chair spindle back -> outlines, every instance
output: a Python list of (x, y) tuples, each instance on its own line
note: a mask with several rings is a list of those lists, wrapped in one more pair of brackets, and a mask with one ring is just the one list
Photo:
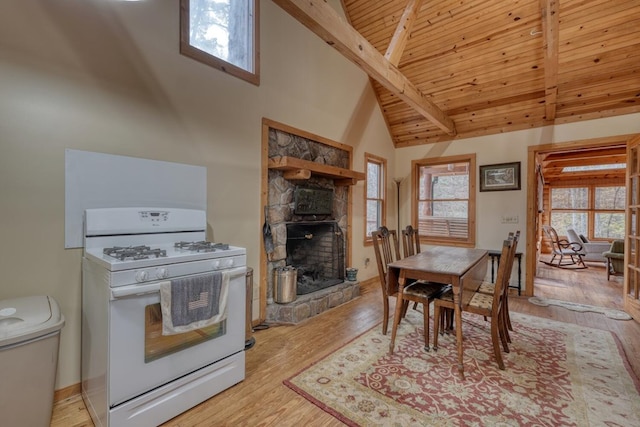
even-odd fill
[(410, 224), (404, 229), (402, 231), (402, 239), (404, 255), (406, 257), (414, 255), (421, 252), (420, 247), (420, 242), (418, 229), (414, 229)]

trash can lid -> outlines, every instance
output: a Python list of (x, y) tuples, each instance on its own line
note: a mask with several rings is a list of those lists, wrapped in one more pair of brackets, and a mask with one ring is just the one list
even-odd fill
[(43, 336), (55, 331), (59, 330), (64, 326), (65, 320), (56, 301), (52, 297), (46, 296), (32, 296), (5, 300), (0, 300), (0, 347), (17, 343), (38, 337)]

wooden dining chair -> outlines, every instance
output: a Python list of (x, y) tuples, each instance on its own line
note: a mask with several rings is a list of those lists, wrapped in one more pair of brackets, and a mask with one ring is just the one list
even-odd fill
[[(423, 304), (423, 322), (424, 328), (425, 350), (429, 351), (430, 334), (429, 327), (429, 306), (434, 299), (448, 289), (450, 289), (450, 285), (439, 283), (423, 281), (417, 281), (409, 279), (405, 285), (400, 287), (396, 296), (397, 299), (396, 308), (401, 306), (405, 313), (409, 302), (414, 302), (413, 308), (416, 309), (418, 304)], [(403, 249), (405, 257), (412, 256), (420, 252), (420, 247), (418, 230), (409, 225), (402, 232)], [(392, 336), (390, 346), (390, 353), (393, 353), (396, 333), (400, 317), (394, 316), (394, 320), (392, 330)]]
[[(409, 256), (415, 255), (416, 253), (420, 253), (420, 246), (419, 235), (418, 230), (413, 228), (411, 225), (407, 225), (405, 229), (402, 230), (402, 244), (405, 258)], [(418, 302), (414, 302), (413, 309), (417, 309)]]
[[(412, 225), (407, 225), (402, 231), (402, 242), (404, 254), (405, 258), (416, 254), (421, 252), (419, 232), (418, 229), (412, 227)], [(414, 301), (413, 310), (417, 309), (418, 304), (423, 301)], [(448, 284), (443, 284), (440, 286), (445, 286)]]
[[(509, 313), (509, 308), (508, 304), (509, 296), (509, 283), (512, 272), (510, 269), (506, 274), (510, 277), (507, 278), (507, 286), (504, 287), (504, 305), (503, 314), (505, 323), (507, 327), (507, 338), (508, 342), (511, 342), (508, 331), (513, 331), (513, 329)], [(508, 239), (513, 240), (513, 244), (511, 250), (511, 252), (508, 256), (511, 261), (512, 267), (514, 262), (520, 235), (520, 231), (518, 230), (514, 233), (509, 233)], [(495, 283), (486, 282), (482, 282), (477, 292), (493, 295), (495, 288)]]
[[(422, 303), (423, 307), (424, 350), (429, 351), (430, 334), (429, 321), (430, 316), (429, 309), (430, 304), (438, 297), (451, 288), (450, 285), (432, 282), (416, 281), (408, 285), (398, 287), (396, 307), (396, 311), (401, 306), (405, 313), (409, 302)], [(402, 316), (394, 316), (394, 320), (392, 328), (392, 335), (390, 345), (390, 354), (393, 354), (395, 343), (395, 339), (398, 325)], [(434, 323), (436, 318), (434, 316)]]
[[(467, 304), (461, 307), (463, 311), (478, 314), (490, 319), (491, 324), (490, 328), (494, 354), (499, 368), (503, 371), (505, 368), (500, 348), (501, 343), (505, 352), (509, 352), (506, 327), (502, 311), (504, 308), (504, 287), (508, 286), (508, 282), (513, 262), (509, 258), (514, 243), (513, 239), (503, 241), (501, 253), (501, 257), (504, 261), (500, 263), (498, 270), (493, 295), (479, 292), (475, 292)], [(454, 310), (454, 303), (452, 291), (448, 291), (434, 300), (434, 319), (440, 320), (444, 312), (443, 309)], [(434, 350), (437, 350), (438, 346), (439, 325), (441, 321), (434, 321)], [(455, 325), (455, 327), (461, 327), (461, 325)]]
[(389, 299), (396, 294), (389, 294), (387, 283), (387, 265), (392, 262), (399, 260), (400, 256), (399, 246), (396, 231), (383, 226), (371, 233), (373, 244), (382, 291), (383, 305), (383, 313), (382, 332), (385, 336), (388, 328), (389, 310)]

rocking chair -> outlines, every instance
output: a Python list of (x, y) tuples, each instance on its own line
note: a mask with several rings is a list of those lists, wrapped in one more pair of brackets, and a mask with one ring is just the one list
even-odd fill
[(583, 247), (581, 243), (577, 242), (570, 242), (565, 239), (559, 239), (558, 235), (555, 229), (547, 224), (542, 226), (544, 232), (550, 240), (552, 247), (552, 257), (550, 261), (541, 261), (546, 264), (557, 267), (564, 268), (582, 269), (587, 268), (582, 257), (583, 257)]

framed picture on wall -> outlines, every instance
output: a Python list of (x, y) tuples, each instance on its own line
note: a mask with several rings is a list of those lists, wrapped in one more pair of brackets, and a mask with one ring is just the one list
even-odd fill
[(514, 162), (510, 163), (507, 163), (479, 166), (480, 178), (480, 191), (496, 191), (521, 190), (520, 170), (520, 162)]

